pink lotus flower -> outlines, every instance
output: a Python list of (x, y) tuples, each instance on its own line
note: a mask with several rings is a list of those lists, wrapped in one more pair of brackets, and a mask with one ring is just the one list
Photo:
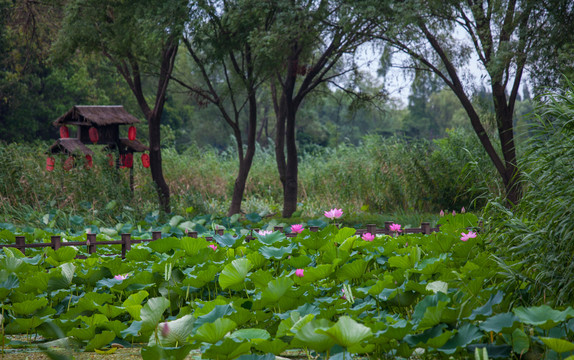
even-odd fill
[(401, 227), (401, 225), (399, 224), (394, 224), (394, 223), (389, 226), (390, 231), (397, 232), (402, 232)]
[(365, 233), (362, 235), (362, 239), (366, 241), (372, 242), (374, 239), (375, 237), (376, 236), (370, 233)]
[(259, 233), (257, 234), (264, 236), (270, 234), (271, 234), (274, 232), (270, 230), (261, 230), (257, 232)]
[(452, 216), (456, 216), (456, 211), (453, 210), (452, 215)]
[(341, 217), (343, 214), (343, 213), (342, 209), (338, 209), (334, 208), (329, 211), (327, 211), (324, 213), (325, 217), (326, 217), (332, 220), (337, 218), (337, 219)]
[(346, 300), (347, 300), (346, 296), (345, 295), (345, 290), (343, 289), (341, 289), (342, 295), (341, 294), (341, 299)]
[(304, 269), (296, 269), (295, 275), (301, 278), (304, 277)]
[(293, 224), (295, 225), (291, 225), (291, 231), (295, 233), (301, 233), (304, 229), (303, 225), (299, 224)]
[(128, 278), (128, 274), (123, 274), (125, 275), (117, 275), (113, 277), (115, 278), (113, 279), (122, 281)]
[(168, 336), (170, 331), (169, 326), (167, 322), (163, 322), (161, 328), (161, 333), (164, 338)]
[(462, 207), (461, 212), (461, 213), (465, 213), (466, 212), (465, 207)]
[(475, 232), (469, 231), (467, 234), (463, 233), (461, 233), (461, 236), (460, 240), (464, 242), (471, 238), (476, 238), (477, 234)]
[(215, 251), (217, 250), (217, 246), (213, 244), (209, 244), (208, 247), (209, 247)]
[(444, 217), (445, 214), (443, 210), (441, 210), (439, 214), (441, 216), (439, 217)]

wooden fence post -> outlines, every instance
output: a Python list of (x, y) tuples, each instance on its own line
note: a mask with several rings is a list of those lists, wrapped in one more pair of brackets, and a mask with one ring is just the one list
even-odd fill
[(26, 236), (16, 236), (15, 239), (16, 244), (16, 248), (18, 249), (25, 255), (26, 250), (25, 237)]
[(423, 222), (421, 225), (423, 235), (424, 234), (430, 234), (431, 232), (431, 227), (429, 222)]
[(192, 232), (188, 232), (188, 236), (192, 238), (197, 238), (198, 236), (198, 232), (196, 231), (190, 231)]
[(86, 242), (87, 246), (88, 254), (95, 254), (97, 250), (96, 249), (96, 243), (97, 239), (96, 238), (96, 234), (90, 234), (87, 234), (87, 240)]
[(376, 235), (377, 228), (376, 224), (367, 224), (366, 227), (366, 232), (372, 234), (372, 235)]
[(391, 221), (385, 221), (384, 226), (385, 234), (389, 235), (390, 233), (390, 226), (395, 222)]
[(59, 236), (51, 236), (51, 246), (54, 251), (58, 250), (61, 246), (61, 237)]
[(128, 251), (131, 250), (131, 234), (127, 233), (128, 234), (121, 234), (122, 250), (122, 259), (125, 259), (125, 257)]
[(281, 232), (283, 231), (283, 227), (281, 226), (274, 226), (273, 231), (277, 231)]
[(152, 234), (152, 241), (154, 241), (160, 239), (161, 239), (162, 234), (161, 231), (153, 231)]
[(216, 235), (220, 235), (220, 236), (224, 235), (224, 229), (216, 229)]
[(318, 226), (310, 226), (309, 229), (311, 232), (318, 232), (319, 228)]

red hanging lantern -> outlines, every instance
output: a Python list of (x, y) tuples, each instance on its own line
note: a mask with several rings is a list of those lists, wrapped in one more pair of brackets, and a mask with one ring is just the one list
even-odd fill
[(71, 156), (69, 156), (65, 161), (63, 165), (64, 170), (68, 171), (72, 169), (74, 166), (74, 158)]
[(90, 127), (89, 131), (89, 135), (90, 141), (91, 141), (95, 144), (98, 142), (99, 138), (99, 134), (97, 128), (94, 127)]
[(148, 154), (147, 153), (143, 153), (141, 156), (141, 158), (142, 164), (144, 168), (149, 168), (150, 166), (150, 159)]
[(69, 138), (69, 128), (68, 130), (67, 126), (61, 126), (60, 129), (60, 138)]
[(131, 168), (132, 168), (133, 164), (133, 153), (129, 153), (124, 155), (124, 159), (123, 163), (124, 167)]
[(46, 160), (46, 170), (49, 171), (53, 171), (54, 169), (55, 161), (54, 157), (48, 157)]
[(91, 155), (87, 154), (85, 157), (86, 161), (85, 166), (86, 169), (91, 169), (93, 166), (93, 160)]
[(108, 160), (110, 167), (113, 167), (114, 165), (114, 159), (112, 154), (107, 154), (107, 156), (109, 160)]
[(134, 126), (130, 126), (128, 130), (128, 138), (131, 142), (132, 141), (136, 139), (136, 135), (137, 131), (135, 127)]

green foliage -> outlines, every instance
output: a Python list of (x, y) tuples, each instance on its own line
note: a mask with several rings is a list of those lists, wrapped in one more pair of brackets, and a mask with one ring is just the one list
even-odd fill
[(511, 209), (504, 208), (499, 202), (492, 202), (484, 213), (491, 218), (492, 236), (500, 250), (501, 260), (506, 264), (508, 276), (516, 286), (532, 292), (532, 298), (522, 298), (525, 303), (544, 296), (549, 296), (557, 303), (568, 303), (574, 295), (574, 265), (571, 260), (574, 244), (571, 240), (574, 233), (574, 224), (572, 220), (572, 209), (574, 209), (574, 188), (571, 183), (574, 173), (574, 128), (572, 120), (574, 95), (574, 85), (570, 84), (564, 93), (547, 94), (535, 111), (537, 123), (531, 129), (532, 136), (521, 165), (521, 179), (525, 193), (519, 205)]
[[(205, 239), (167, 237), (157, 241), (158, 245), (136, 244), (131, 251), (145, 250), (147, 257), (134, 256), (126, 258), (93, 256), (86, 259), (59, 258), (60, 265), (25, 258), (16, 251), (6, 250), (0, 254), (0, 295), (4, 329), (6, 334), (40, 333), (48, 340), (58, 338), (57, 332), (44, 330), (49, 326), (60, 326), (62, 333), (73, 339), (87, 352), (106, 348), (116, 337), (145, 343), (142, 358), (183, 358), (193, 349), (199, 349), (204, 357), (229, 359), (244, 355), (261, 357), (269, 353), (280, 354), (287, 349), (305, 348), (323, 357), (347, 357), (351, 354), (365, 354), (376, 358), (416, 355), (426, 358), (466, 358), (474, 352), (477, 357), (489, 357), (529, 356), (538, 351), (568, 355), (572, 352), (574, 311), (572, 307), (554, 308), (547, 306), (513, 306), (514, 295), (501, 275), (505, 270), (499, 262), (492, 261), (492, 249), (481, 234), (466, 241), (460, 241), (460, 233), (477, 225), (477, 217), (471, 214), (447, 215), (441, 220), (444, 231), (428, 235), (377, 236), (372, 242), (364, 241), (351, 229), (328, 226), (316, 234), (322, 245), (307, 247), (310, 232), (304, 231), (292, 241), (283, 237), (265, 237), (247, 242), (239, 236), (234, 248), (210, 249)], [(262, 256), (259, 251), (272, 246), (290, 247), (290, 258)], [(113, 279), (115, 273), (127, 274), (126, 280)], [(206, 252), (189, 246), (195, 240)], [(297, 268), (305, 269), (302, 278), (294, 273)], [(173, 247), (165, 246), (174, 240), (182, 241)], [(43, 285), (38, 274), (46, 278)]]

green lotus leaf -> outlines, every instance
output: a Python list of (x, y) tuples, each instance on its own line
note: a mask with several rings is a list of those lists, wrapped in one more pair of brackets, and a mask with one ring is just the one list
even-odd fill
[(291, 333), (295, 334), (304, 326), (315, 318), (315, 315), (311, 314), (308, 314), (302, 317), (291, 317), (294, 322), (290, 329)]
[(443, 333), (443, 330), (448, 326), (445, 324), (440, 324), (432, 328), (426, 330), (421, 333), (408, 335), (404, 337), (404, 341), (412, 347), (419, 347), (428, 343), (432, 339), (441, 337), (445, 333), (449, 333), (447, 340), (453, 333), (448, 331)]
[(95, 336), (95, 329), (94, 325), (86, 328), (74, 328), (69, 331), (68, 330), (67, 336), (69, 336), (73, 337), (78, 340), (83, 341), (87, 341), (91, 339)]
[(79, 316), (76, 318), (91, 326), (98, 326), (105, 323), (110, 322), (108, 318), (102, 314), (94, 314), (91, 316)]
[(163, 312), (168, 308), (170, 304), (169, 300), (163, 297), (157, 297), (149, 299), (142, 309), (140, 315), (142, 323), (141, 331), (144, 332), (154, 330), (163, 317)]
[(491, 332), (498, 333), (502, 332), (509, 333), (520, 324), (520, 319), (512, 313), (501, 313), (488, 318), (482, 322), (479, 326), (481, 330), (488, 332), (493, 331)]
[(248, 322), (252, 319), (253, 315), (250, 311), (242, 307), (240, 307), (234, 306), (235, 312), (234, 312), (227, 316), (232, 320), (239, 326), (243, 326), (242, 325)]
[(216, 235), (215, 234), (214, 239), (220, 246), (224, 247), (235, 248), (241, 245), (243, 241), (243, 237), (239, 236), (240, 237), (235, 237), (232, 235), (228, 233), (227, 233), (223, 235)]
[(372, 335), (371, 329), (359, 323), (347, 316), (341, 316), (336, 324), (328, 329), (317, 329), (316, 332), (330, 336), (337, 344), (345, 348), (348, 348), (357, 345), (366, 338)]
[(226, 318), (217, 318), (214, 322), (210, 323), (206, 323), (200, 326), (197, 330), (194, 336), (196, 340), (213, 344), (217, 343), (220, 340), (229, 332), (233, 330), (237, 327), (237, 324), (231, 320)]
[(289, 278), (282, 277), (269, 282), (267, 288), (263, 290), (261, 300), (266, 303), (273, 303), (278, 302), (281, 298), (285, 296), (289, 296), (289, 293), (292, 292), (292, 287), (295, 282)]
[(184, 217), (180, 215), (175, 215), (170, 219), (169, 224), (171, 227), (175, 227), (179, 224), (184, 220)]
[(241, 356), (241, 355), (249, 353), (251, 347), (250, 343), (232, 337), (228, 337), (223, 340), (215, 344), (209, 345), (202, 353), (202, 357), (213, 359), (224, 360), (228, 360), (235, 359)]
[(141, 351), (141, 355), (143, 360), (154, 360), (163, 359), (178, 360), (182, 360), (186, 359), (188, 355), (193, 349), (193, 345), (186, 345), (179, 347), (174, 347), (166, 348), (156, 345), (143, 347)]
[(364, 274), (367, 266), (367, 262), (362, 259), (357, 259), (357, 260), (347, 263), (340, 268), (337, 272), (337, 278), (342, 281), (348, 280), (357, 279), (361, 278)]
[[(165, 347), (176, 347), (186, 343), (186, 339), (193, 333), (195, 318), (191, 315), (186, 315), (178, 319), (172, 321), (160, 323), (157, 332), (160, 344)], [(149, 345), (156, 345), (156, 338), (154, 334), (152, 334), (149, 341)]]
[(133, 321), (129, 327), (128, 328), (121, 331), (121, 335), (124, 339), (125, 338), (130, 335), (133, 337), (137, 337), (140, 336), (141, 326), (142, 328), (142, 322), (140, 321)]
[(275, 231), (273, 233), (265, 235), (261, 235), (255, 231), (253, 235), (258, 239), (258, 241), (265, 245), (272, 245), (276, 243), (282, 243), (285, 239), (286, 241), (286, 235), (282, 232)]
[(529, 350), (530, 346), (530, 340), (529, 336), (525, 334), (523, 330), (517, 327), (512, 333), (512, 343), (513, 351), (521, 356)]
[(477, 340), (481, 339), (484, 335), (476, 326), (469, 323), (465, 323), (459, 328), (457, 333), (453, 337), (448, 340), (446, 344), (438, 349), (440, 351), (447, 354), (454, 354), (457, 350), (466, 348), (466, 346)]
[(229, 264), (225, 266), (219, 277), (219, 283), (222, 289), (225, 289), (229, 287), (243, 284), (246, 277), (252, 266), (251, 262), (245, 258), (244, 258), (234, 260)]
[(12, 304), (10, 307), (14, 313), (24, 315), (30, 315), (34, 313), (38, 310), (44, 307), (48, 304), (48, 300), (45, 298), (37, 298), (33, 300), (28, 300)]
[(48, 258), (51, 258), (56, 262), (51, 264), (57, 266), (60, 263), (68, 262), (74, 259), (77, 254), (77, 250), (70, 246), (63, 246), (55, 251), (50, 248), (47, 249)]
[(430, 306), (425, 309), (425, 313), (416, 326), (417, 330), (424, 330), (433, 327), (441, 322), (442, 314), (448, 303), (440, 300), (436, 306)]
[(115, 321), (110, 321), (106, 323), (102, 324), (100, 324), (100, 327), (113, 331), (118, 338), (122, 338), (122, 332), (128, 328), (128, 326), (122, 322), (118, 320), (113, 320)]
[(431, 275), (439, 272), (445, 265), (445, 261), (447, 257), (446, 253), (442, 253), (439, 257), (425, 259), (417, 263), (413, 272), (420, 273), (427, 275)]
[(288, 255), (291, 255), (294, 250), (297, 246), (295, 243), (293, 243), (285, 247), (277, 248), (269, 246), (263, 246), (259, 249), (259, 253), (267, 259), (271, 259), (280, 260), (284, 258)]
[(524, 323), (540, 327), (546, 331), (567, 319), (574, 317), (574, 310), (570, 307), (563, 311), (554, 310), (546, 304), (538, 307), (529, 307), (531, 308), (519, 307), (512, 310), (518, 318)]
[(126, 312), (126, 309), (122, 307), (115, 306), (110, 304), (103, 304), (105, 305), (96, 306), (98, 311), (109, 319), (112, 319)]
[(16, 332), (11, 329), (12, 322), (8, 325), (10, 326), (6, 328), (6, 333), (26, 333), (33, 329), (34, 329), (41, 325), (45, 322), (45, 318), (40, 318), (36, 316), (32, 316), (31, 318), (15, 318), (13, 322), (17, 325), (18, 331)]
[(491, 315), (493, 311), (492, 306), (496, 305), (501, 303), (504, 297), (504, 293), (502, 291), (498, 291), (495, 295), (491, 295), (489, 299), (486, 304), (480, 307), (473, 310), (469, 320), (482, 319), (486, 317)]
[(4, 281), (0, 282), (0, 300), (3, 300), (11, 293), (12, 289), (17, 289), (20, 285), (19, 279), (18, 278), (15, 274), (11, 274), (7, 276), (7, 277)]
[(103, 331), (102, 333), (98, 334), (95, 335), (88, 343), (85, 348), (85, 351), (90, 352), (90, 351), (94, 351), (96, 349), (100, 349), (106, 346), (112, 341), (113, 341), (115, 337), (115, 333), (112, 331)]
[(210, 265), (204, 270), (192, 273), (195, 274), (185, 278), (182, 282), (182, 284), (191, 286), (196, 288), (200, 288), (204, 286), (208, 283), (215, 280), (216, 277), (219, 272), (219, 268), (213, 265)]
[(181, 239), (181, 245), (180, 243), (181, 248), (185, 251), (187, 255), (196, 255), (202, 250), (207, 248), (208, 244), (208, 242), (203, 238), (195, 238), (185, 237)]
[(87, 292), (79, 301), (79, 303), (84, 302), (91, 302), (96, 304), (94, 305), (109, 303), (113, 302), (115, 298), (115, 296), (111, 294), (107, 293)]
[(559, 354), (561, 354), (574, 351), (574, 343), (571, 342), (563, 339), (547, 337), (540, 337), (540, 340), (547, 346)]
[(284, 342), (279, 339), (275, 339), (271, 341), (265, 340), (254, 344), (254, 348), (259, 351), (266, 354), (273, 354), (277, 356), (284, 352), (290, 345)]
[(446, 303), (450, 302), (450, 298), (445, 294), (440, 292), (432, 295), (428, 295), (416, 305), (412, 317), (415, 322), (419, 322), (423, 317), (428, 307), (435, 307), (441, 302), (446, 302)]
[(260, 254), (257, 252), (251, 252), (246, 256), (250, 261), (253, 265), (253, 269), (258, 269), (268, 262), (268, 260)]
[(267, 340), (271, 338), (270, 333), (263, 329), (252, 328), (248, 328), (246, 329), (242, 329), (234, 331), (230, 336), (233, 337), (243, 340), (256, 340), (254, 339)]
[(324, 333), (321, 333), (320, 330), (325, 331), (331, 328), (332, 324), (328, 319), (315, 319), (304, 325), (295, 335), (295, 339), (302, 345), (314, 350), (319, 353), (325, 352), (335, 345), (335, 340), (330, 336)]
[[(218, 305), (214, 306), (213, 310), (206, 314), (198, 317), (194, 325), (195, 330), (206, 323), (213, 323), (218, 319), (236, 312), (236, 311), (231, 305), (227, 304), (225, 305)], [(198, 312), (196, 310), (196, 317)]]
[(161, 238), (150, 242), (146, 245), (153, 250), (160, 253), (166, 253), (173, 249), (181, 249), (181, 240), (175, 237), (168, 237), (166, 238)]
[(312, 259), (305, 255), (301, 255), (297, 256), (293, 256), (289, 259), (285, 261), (286, 263), (290, 265), (294, 268), (304, 268), (309, 265), (312, 261)]
[(141, 319), (140, 313), (143, 306), (142, 304), (145, 299), (149, 294), (147, 291), (143, 290), (131, 295), (124, 301), (122, 305), (126, 310), (131, 315), (134, 320), (140, 321)]
[(404, 338), (411, 330), (413, 326), (411, 323), (403, 319), (402, 319), (397, 322), (393, 324), (387, 326), (387, 328), (383, 331), (379, 332), (379, 335), (390, 338), (399, 340)]
[(126, 260), (130, 261), (134, 261), (141, 262), (149, 260), (151, 256), (151, 249), (147, 247), (139, 247), (137, 248), (131, 249), (126, 255)]
[(333, 266), (329, 264), (322, 264), (314, 267), (305, 268), (304, 274), (304, 278), (297, 278), (297, 283), (306, 284), (313, 283), (320, 280), (328, 279), (333, 272)]
[(341, 245), (338, 247), (349, 252), (352, 248), (357, 238), (353, 236), (355, 235), (357, 229), (345, 227), (340, 229), (339, 229), (337, 233), (332, 237), (332, 242), (339, 244)]
[(48, 291), (53, 291), (63, 289), (67, 289), (71, 286), (74, 274), (75, 269), (76, 267), (71, 263), (64, 263), (57, 268), (56, 271), (52, 272), (48, 281)]
[(269, 282), (273, 280), (273, 276), (269, 271), (259, 270), (258, 271), (251, 273), (249, 277), (255, 286), (257, 288), (261, 289), (266, 288), (269, 283)]
[(309, 232), (305, 231), (297, 237), (297, 240), (304, 248), (312, 250), (317, 250), (321, 248), (325, 245), (330, 242), (330, 237), (324, 235), (320, 232)]

